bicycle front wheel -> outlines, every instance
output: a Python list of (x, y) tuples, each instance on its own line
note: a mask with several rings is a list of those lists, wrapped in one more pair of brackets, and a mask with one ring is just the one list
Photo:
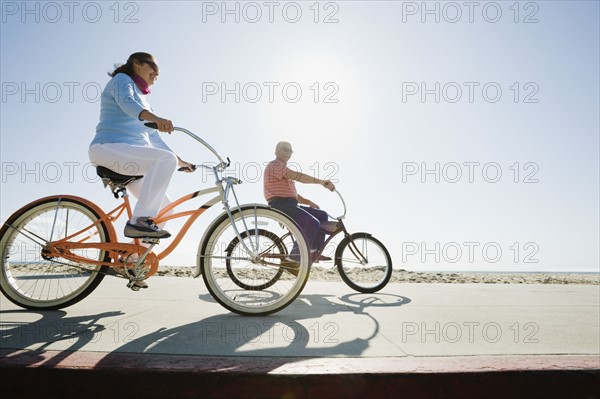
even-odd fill
[(335, 260), (338, 270), (343, 281), (351, 288), (359, 292), (366, 293), (374, 293), (384, 288), (391, 278), (392, 272), (392, 262), (389, 253), (383, 244), (378, 240), (367, 233), (356, 233), (345, 238), (340, 243), (336, 251)]
[(262, 205), (250, 205), (232, 210), (232, 219), (225, 213), (215, 221), (207, 231), (206, 235), (199, 248), (199, 260), (203, 278), (207, 288), (215, 300), (229, 310), (242, 315), (267, 315), (278, 311), (289, 305), (301, 292), (307, 281), (310, 267), (308, 246), (301, 231), (294, 221), (282, 213)]
[[(48, 242), (60, 240), (90, 226), (100, 217), (90, 206), (74, 198), (50, 197), (32, 203), (20, 209), (8, 219), (0, 231), (0, 290), (12, 302), (24, 308), (39, 310), (51, 310), (67, 307), (83, 299), (93, 291), (103, 278), (107, 267), (83, 265), (58, 257), (50, 258), (44, 254), (44, 248)], [(86, 243), (107, 242), (109, 235), (105, 223), (100, 223), (85, 231)], [(72, 251), (76, 255), (101, 261), (111, 261), (107, 253), (98, 249), (87, 248)]]

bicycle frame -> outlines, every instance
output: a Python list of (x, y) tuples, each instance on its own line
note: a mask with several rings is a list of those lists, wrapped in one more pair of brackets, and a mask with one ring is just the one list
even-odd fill
[(341, 232), (344, 232), (344, 237), (348, 239), (351, 245), (349, 246), (350, 250), (353, 254), (359, 260), (362, 265), (368, 263), (367, 258), (363, 255), (354, 242), (351, 234), (347, 230), (342, 220), (338, 218), (338, 222), (341, 226), (331, 233), (324, 243), (322, 247), (316, 252), (319, 257), (323, 252), (331, 240)]

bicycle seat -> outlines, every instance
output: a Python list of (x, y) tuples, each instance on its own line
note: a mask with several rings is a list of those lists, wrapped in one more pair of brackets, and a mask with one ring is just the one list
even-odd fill
[(124, 187), (125, 186), (133, 181), (141, 179), (144, 175), (123, 175), (113, 171), (105, 167), (101, 166), (97, 166), (96, 170), (99, 177), (102, 179), (105, 186), (109, 185), (111, 183), (115, 185)]

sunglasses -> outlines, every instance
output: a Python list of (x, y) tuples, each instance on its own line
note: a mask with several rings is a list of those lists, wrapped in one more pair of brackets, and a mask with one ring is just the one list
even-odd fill
[(149, 65), (156, 73), (159, 73), (159, 68), (157, 64), (155, 62), (147, 60), (140, 60), (141, 63), (145, 63)]

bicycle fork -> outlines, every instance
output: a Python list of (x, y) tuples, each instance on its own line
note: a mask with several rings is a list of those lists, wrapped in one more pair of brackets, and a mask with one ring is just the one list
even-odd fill
[[(223, 198), (222, 202), (228, 215), (235, 233), (239, 241), (243, 247), (251, 256), (253, 262), (259, 260), (259, 245), (258, 241), (255, 244), (252, 239), (249, 240), (251, 248), (248, 248), (248, 246), (241, 236), (240, 232), (237, 226), (229, 205), (229, 192), (233, 193), (234, 198), (237, 208), (240, 209), (239, 201), (232, 185), (242, 183), (238, 179), (230, 177), (226, 177), (226, 186), (223, 192)], [(245, 218), (242, 215), (241, 220), (244, 231), (249, 231)], [(257, 221), (255, 220), (255, 229), (259, 228), (258, 227)], [(258, 240), (258, 233), (256, 234), (256, 240)], [(256, 207), (255, 209), (255, 217), (256, 219)]]

